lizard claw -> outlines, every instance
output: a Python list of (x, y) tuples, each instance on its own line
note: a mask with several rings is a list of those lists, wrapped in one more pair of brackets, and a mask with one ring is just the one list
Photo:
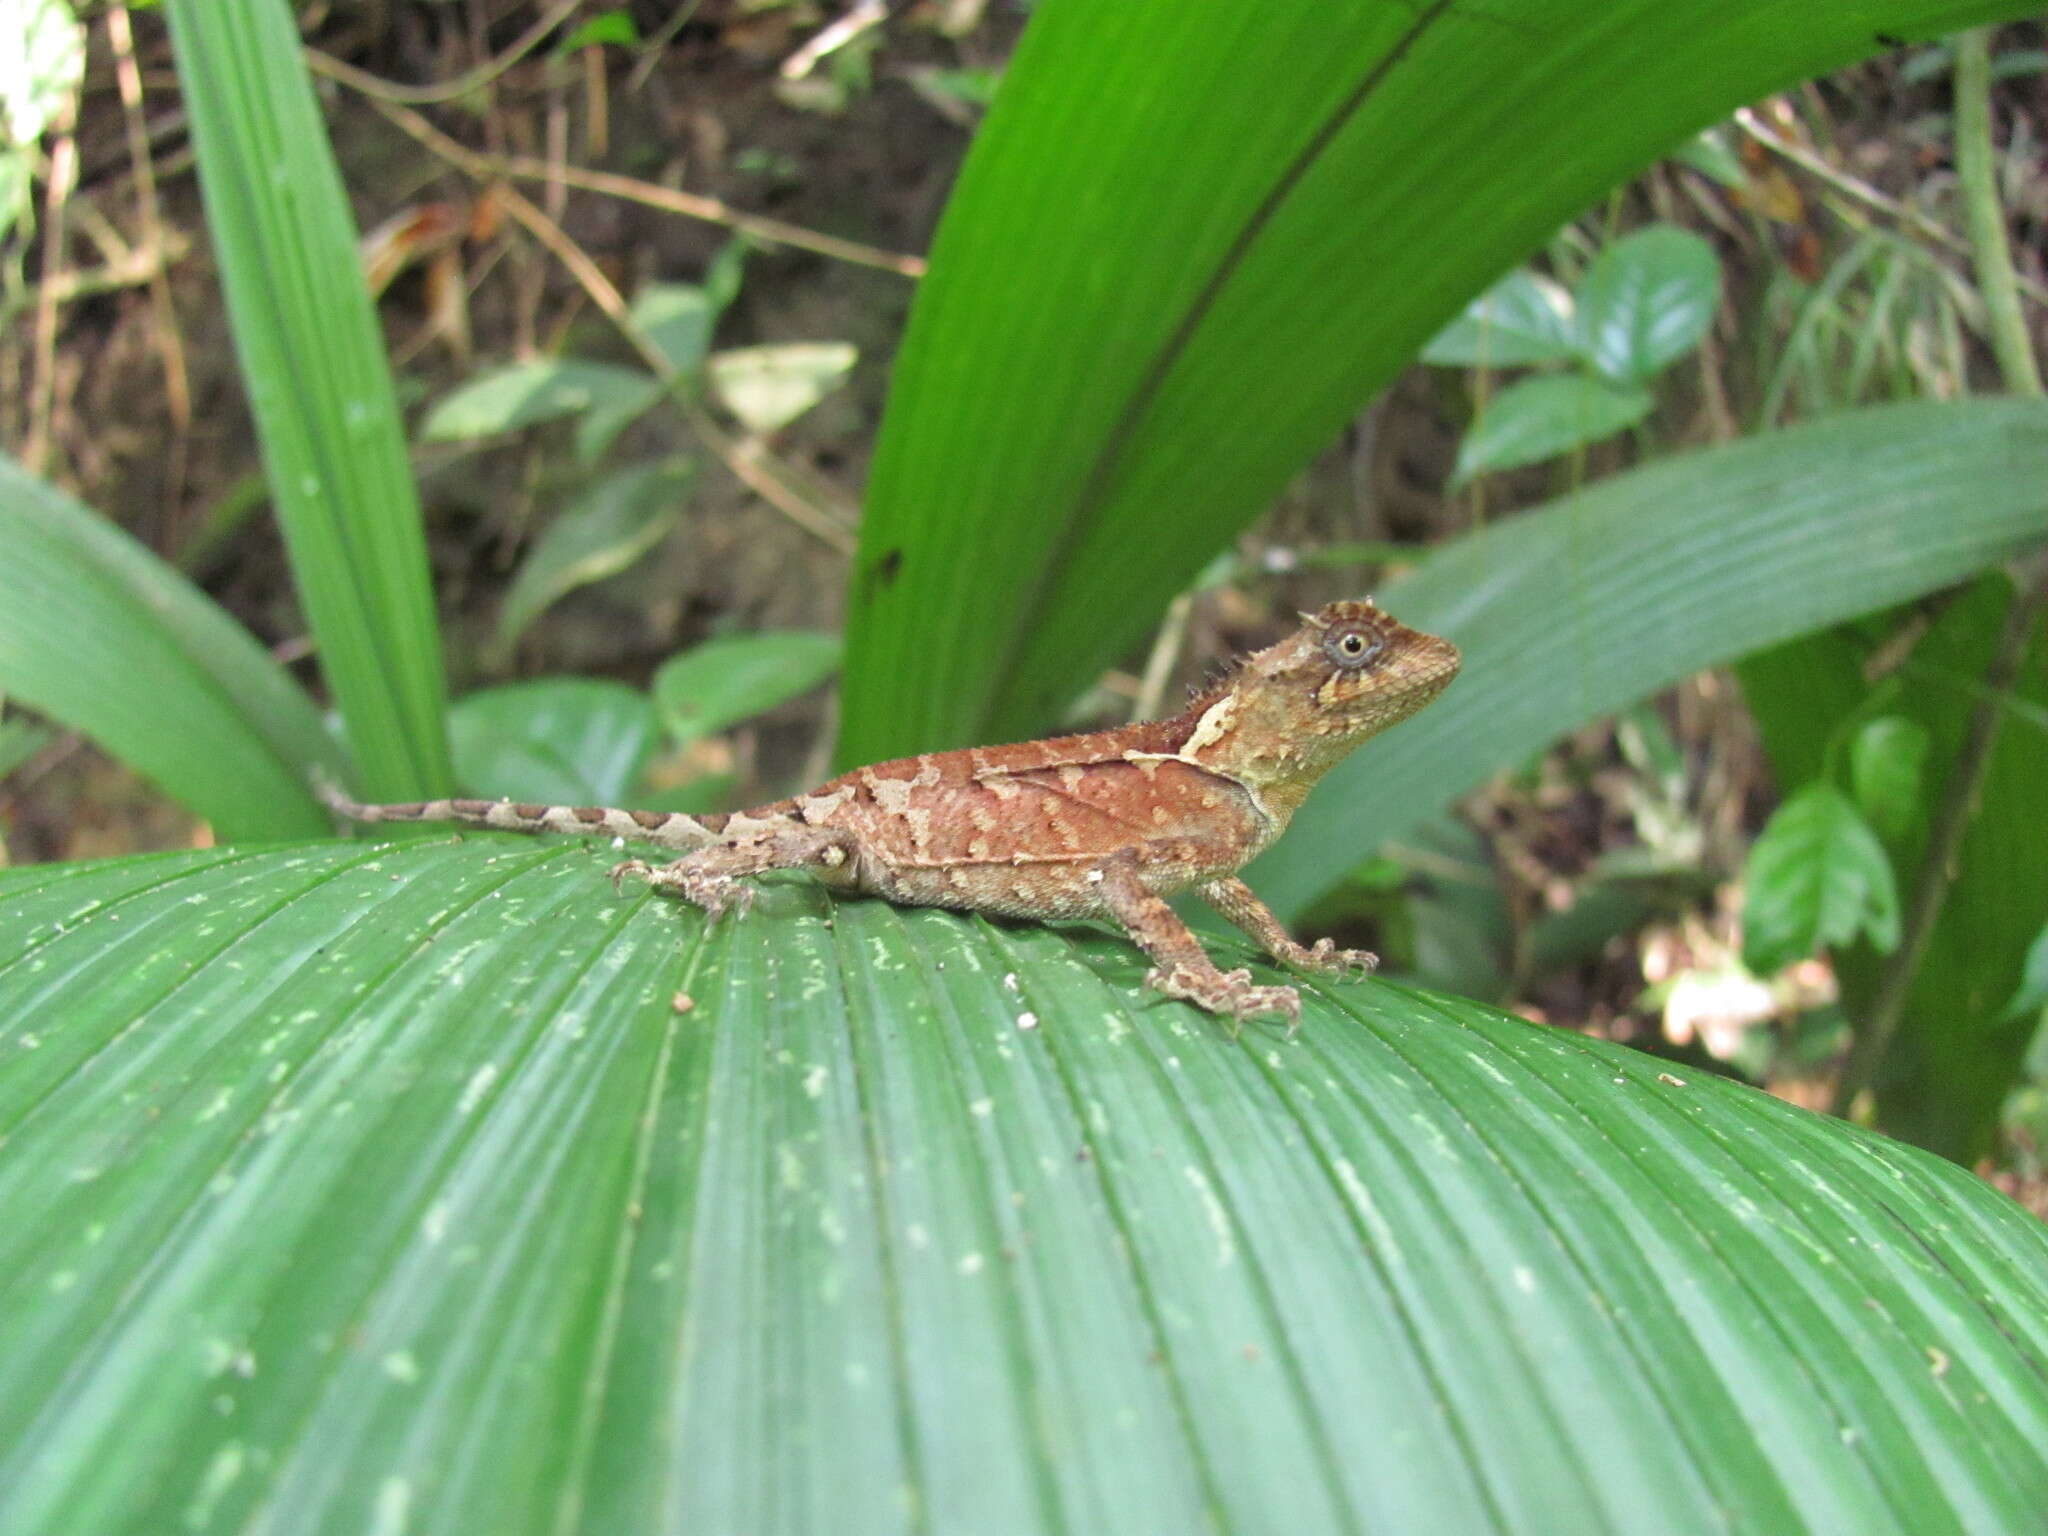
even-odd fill
[(1373, 974), (1378, 964), (1378, 956), (1370, 951), (1336, 948), (1332, 940), (1325, 937), (1306, 947), (1297, 946), (1297, 953), (1280, 958), (1302, 970), (1332, 975), (1341, 979), (1361, 978)]
[(1171, 969), (1154, 968), (1146, 976), (1146, 985), (1168, 997), (1183, 1000), (1231, 1021), (1233, 1039), (1247, 1018), (1260, 1015), (1280, 1016), (1288, 1021), (1290, 1039), (1300, 1020), (1300, 996), (1295, 987), (1254, 985), (1246, 968), (1225, 972), (1176, 966)]
[(623, 880), (629, 876), (646, 879), (653, 875), (655, 869), (644, 860), (635, 858), (627, 860), (613, 866), (609, 872), (609, 877), (615, 891), (622, 893)]

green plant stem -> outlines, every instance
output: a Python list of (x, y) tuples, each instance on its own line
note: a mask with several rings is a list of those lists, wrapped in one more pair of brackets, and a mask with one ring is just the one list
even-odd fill
[[(1951, 768), (1907, 904), (1899, 947), (1889, 958), (1832, 1098), (1832, 1111), (1845, 1115), (1858, 1095), (1875, 1080), (1894, 1039), (1927, 946), (1948, 898), (1954, 864), (1966, 836), (2037, 617), (2048, 598), (2048, 549), (2037, 549), (2016, 568), (2018, 586), (1983, 679), (1984, 689), (1968, 721), (1963, 744)], [(1991, 341), (2004, 383), (2012, 394), (2040, 396), (2044, 390), (2025, 324), (1996, 185), (1990, 111), (1989, 29), (1979, 28), (1956, 38), (1954, 77), (1955, 154), (1973, 262), (1986, 305)]]
[(1978, 28), (1956, 38), (1954, 60), (1954, 115), (1955, 157), (1964, 214), (1980, 291), (1985, 301), (1989, 337), (2008, 391), (2036, 395), (2044, 391), (2021, 306), (1998, 190), (1990, 108), (1990, 28)]

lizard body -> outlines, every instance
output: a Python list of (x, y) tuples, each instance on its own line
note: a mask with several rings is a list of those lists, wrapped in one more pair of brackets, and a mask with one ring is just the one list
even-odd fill
[(1221, 972), (1164, 898), (1191, 888), (1284, 964), (1309, 971), (1369, 972), (1377, 961), (1370, 953), (1296, 943), (1236, 872), (1278, 837), (1317, 780), (1359, 743), (1425, 706), (1456, 676), (1460, 657), (1450, 642), (1407, 628), (1365, 601), (1323, 607), (1284, 641), (1254, 654), (1175, 717), (1049, 740), (935, 753), (855, 769), (810, 792), (744, 811), (712, 816), (468, 800), (367, 806), (327, 792), (332, 808), (360, 822), (451, 821), (499, 829), (615, 837), (654, 843), (681, 855), (665, 865), (632, 858), (613, 870), (678, 894), (713, 915), (752, 899), (743, 877), (784, 869), (809, 869), (831, 888), (890, 900), (1042, 920), (1106, 919), (1120, 925), (1156, 964), (1146, 982), (1165, 994), (1235, 1018), (1266, 1012), (1298, 1020), (1300, 999), (1294, 987), (1254, 985), (1245, 970)]

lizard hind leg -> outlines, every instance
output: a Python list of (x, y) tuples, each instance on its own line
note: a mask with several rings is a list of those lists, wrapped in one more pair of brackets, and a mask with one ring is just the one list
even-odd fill
[(1222, 971), (1164, 899), (1143, 884), (1134, 860), (1126, 853), (1101, 864), (1098, 886), (1104, 906), (1156, 964), (1146, 977), (1146, 985), (1168, 997), (1183, 1000), (1239, 1023), (1253, 1015), (1276, 1015), (1288, 1020), (1290, 1038), (1300, 1021), (1300, 998), (1295, 987), (1254, 985), (1247, 970)]
[(751, 906), (756, 888), (741, 882), (745, 877), (782, 869), (814, 870), (832, 884), (844, 883), (851, 875), (856, 848), (847, 833), (811, 827), (793, 820), (759, 825), (658, 866), (633, 858), (611, 869), (614, 886), (629, 876), (639, 878), (655, 889), (672, 892), (716, 918), (735, 905), (744, 914)]

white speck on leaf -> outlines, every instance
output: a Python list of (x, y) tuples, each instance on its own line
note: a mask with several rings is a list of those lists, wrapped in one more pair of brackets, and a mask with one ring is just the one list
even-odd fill
[(184, 1523), (191, 1530), (203, 1530), (210, 1524), (218, 1502), (239, 1479), (246, 1463), (245, 1449), (239, 1441), (230, 1441), (222, 1446), (209, 1461), (199, 1486), (184, 1512)]
[(1226, 1267), (1235, 1261), (1235, 1244), (1227, 1212), (1205, 1173), (1200, 1168), (1190, 1165), (1183, 1170), (1201, 1202), (1217, 1246), (1217, 1264), (1219, 1268)]
[(457, 1105), (457, 1113), (465, 1116), (472, 1113), (488, 1092), (498, 1075), (499, 1067), (495, 1062), (486, 1062), (474, 1071), (465, 1086)]
[(384, 1479), (379, 1487), (375, 1504), (373, 1522), (370, 1528), (371, 1536), (401, 1536), (408, 1526), (413, 1486), (407, 1478), (391, 1476)]

